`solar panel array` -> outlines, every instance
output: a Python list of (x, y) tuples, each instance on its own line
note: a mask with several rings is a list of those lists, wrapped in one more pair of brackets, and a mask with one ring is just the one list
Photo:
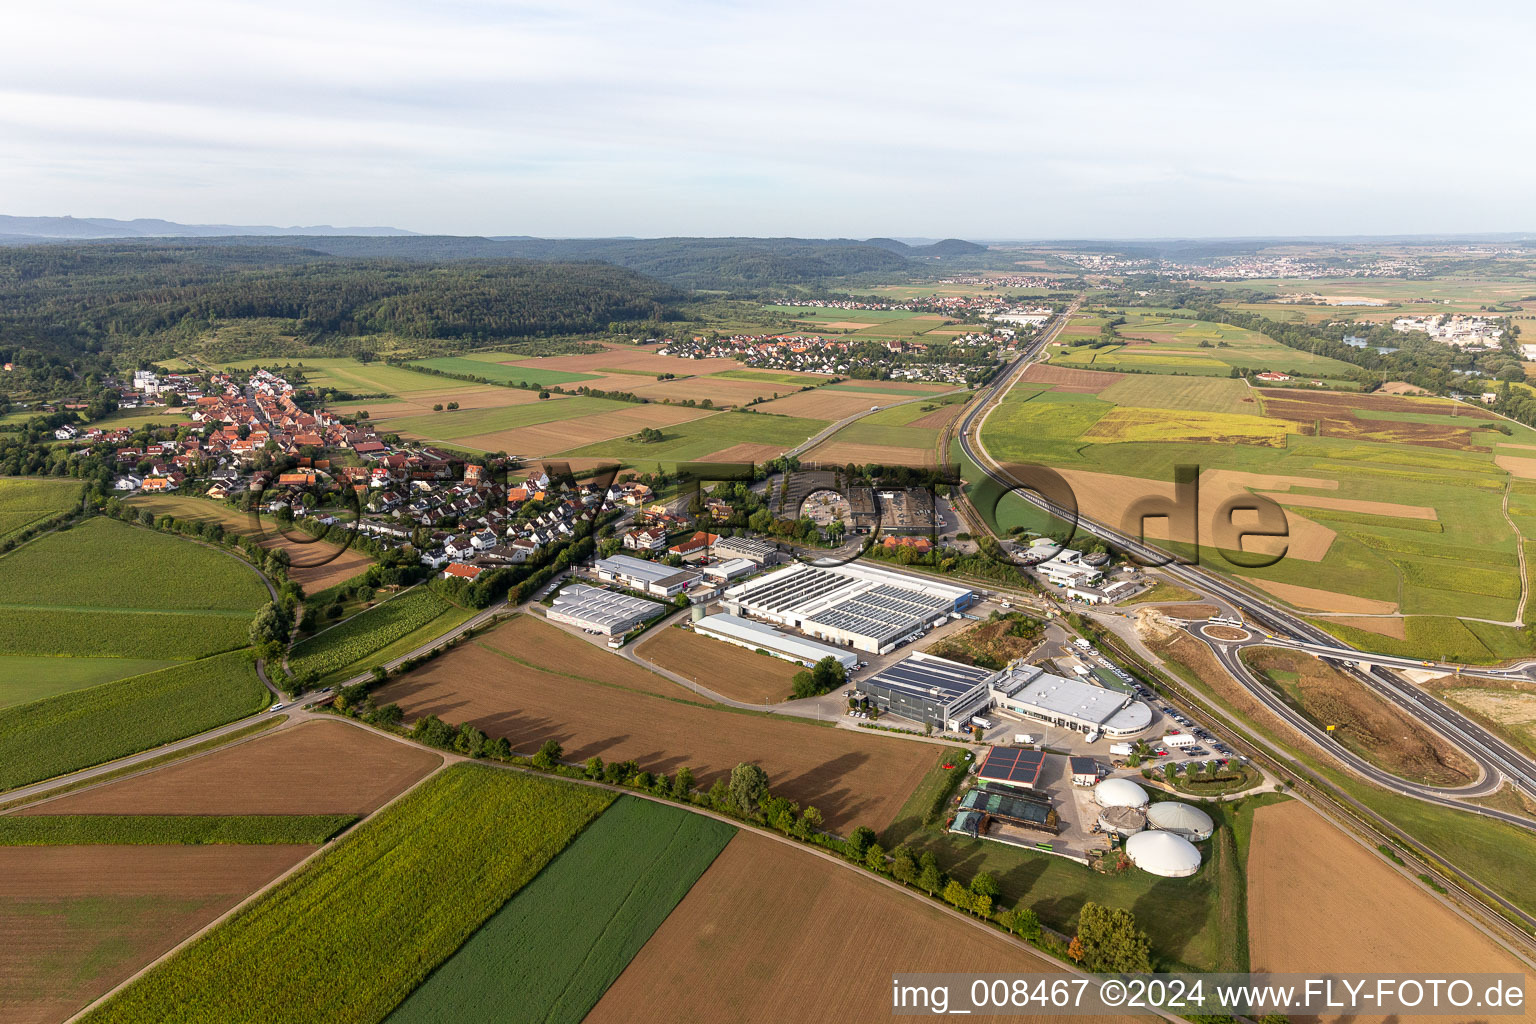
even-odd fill
[(839, 629), (872, 638), (880, 645), (921, 627), (937, 615), (950, 609), (953, 603), (943, 598), (886, 584), (881, 585), (833, 606), (808, 621), (821, 626)]
[(992, 747), (978, 772), (980, 778), (1014, 785), (1034, 787), (1038, 782), (1043, 766), (1045, 755), (1043, 751), (1000, 747)]
[[(967, 694), (993, 674), (988, 670), (937, 659), (921, 659), (909, 657), (882, 670), (866, 681), (866, 685), (942, 701), (947, 703)], [(934, 689), (940, 691), (937, 698), (929, 692)]]
[(789, 571), (769, 577), (759, 585), (750, 585), (743, 596), (745, 603), (773, 613), (781, 613), (832, 594), (841, 589), (851, 589), (859, 585), (857, 580), (821, 569), (807, 568), (799, 571)]

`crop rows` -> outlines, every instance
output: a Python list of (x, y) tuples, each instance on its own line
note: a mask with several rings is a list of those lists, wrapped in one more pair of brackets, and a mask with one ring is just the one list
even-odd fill
[(0, 541), (34, 524), (65, 511), (78, 503), (83, 485), (77, 480), (58, 480), (47, 478), (6, 478), (0, 481)]
[[(187, 1024), (268, 1024), (279, 1006), (286, 1024), (375, 1024), (459, 947), (485, 919), (539, 872), (613, 797), (603, 791), (471, 764), (459, 764), (442, 771), (331, 848), (293, 877), (123, 990), (116, 998), (83, 1019), (93, 1024), (172, 1020)], [(259, 969), (230, 970), (232, 964), (259, 965)]]
[(161, 660), (191, 660), (249, 645), (249, 619), (243, 616), (114, 612), (56, 609), (7, 609), (0, 610), (0, 653), (68, 657), (116, 657)]
[(205, 731), (260, 710), (269, 702), (269, 693), (256, 676), (247, 653), (238, 651), (1, 710), (0, 714), (0, 789), (12, 788), (94, 765)]
[(426, 588), (418, 588), (355, 616), (343, 623), (307, 639), (294, 647), (289, 660), (290, 670), (299, 675), (312, 671), (322, 676), (360, 661), (426, 625), (446, 611), (449, 606)]
[(357, 820), (354, 815), (54, 815), (0, 815), (0, 846), (113, 845), (291, 844), (321, 845)]
[(737, 832), (731, 825), (675, 808), (624, 797), (594, 822), (566, 851), (499, 911), (389, 1017), (388, 1024), (440, 1024), (468, 1020), (521, 1020), (578, 1024)]

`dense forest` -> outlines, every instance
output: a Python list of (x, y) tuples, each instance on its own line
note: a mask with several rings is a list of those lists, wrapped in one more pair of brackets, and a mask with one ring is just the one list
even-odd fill
[(307, 342), (343, 340), (360, 334), (387, 333), (407, 339), (450, 339), (468, 344), (606, 331), (613, 325), (651, 323), (674, 317), (685, 296), (672, 287), (619, 267), (595, 263), (555, 263), (509, 260), (432, 264), (400, 261), (343, 259), (297, 249), (115, 243), (0, 248), (0, 360), (39, 370), (50, 366), (84, 372), (105, 371), (114, 353), (150, 352), (144, 340), (191, 337), (219, 321), (272, 318), (289, 322)]

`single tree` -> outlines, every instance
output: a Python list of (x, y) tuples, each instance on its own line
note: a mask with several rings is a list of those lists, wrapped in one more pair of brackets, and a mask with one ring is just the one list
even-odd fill
[(865, 865), (869, 870), (884, 875), (888, 869), (885, 851), (877, 841), (871, 844), (865, 854)]
[(944, 877), (939, 868), (936, 857), (930, 852), (925, 851), (920, 858), (920, 867), (917, 885), (931, 896), (940, 891), (944, 886)]
[(560, 743), (553, 739), (549, 739), (542, 744), (532, 759), (534, 766), (544, 771), (551, 771), (559, 764), (564, 751)]
[(1081, 961), (1089, 971), (1112, 973), (1146, 973), (1151, 971), (1150, 945), (1145, 932), (1138, 928), (1133, 913), (1122, 908), (1112, 909), (1089, 901), (1080, 909), (1077, 939), (1082, 951)]

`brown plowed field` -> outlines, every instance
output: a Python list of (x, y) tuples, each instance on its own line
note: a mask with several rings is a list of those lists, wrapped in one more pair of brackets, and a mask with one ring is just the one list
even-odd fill
[(1244, 659), (1257, 670), (1284, 674), (1287, 696), (1298, 700), (1308, 717), (1319, 724), (1335, 726), (1334, 738), (1387, 770), (1408, 779), (1445, 787), (1472, 784), (1481, 776), (1476, 766), (1444, 739), (1380, 696), (1313, 656), (1301, 652), (1262, 647), (1245, 650)]
[[(1489, 451), (1492, 440), (1488, 431), (1474, 429), (1479, 422), (1493, 419), (1492, 414), (1450, 401), (1391, 395), (1358, 395), (1278, 389), (1260, 389), (1266, 414), (1269, 418), (1292, 421), (1300, 425), (1302, 434), (1366, 440), (1460, 450)], [(1356, 409), (1369, 412), (1455, 415), (1470, 422), (1466, 427), (1437, 423), (1401, 422), (1360, 418), (1354, 414)]]
[(935, 410), (909, 422), (906, 426), (929, 429), (942, 429), (967, 408), (966, 403), (957, 402)]
[(933, 464), (935, 455), (931, 450), (925, 449), (844, 442), (834, 440), (818, 446), (806, 455), (806, 460), (828, 464), (845, 465), (851, 462), (859, 465), (876, 464), (921, 467)]
[(658, 381), (631, 376), (626, 390), (656, 402), (667, 399), (677, 402), (690, 399), (700, 402), (708, 399), (718, 407), (743, 405), (758, 397), (771, 398), (775, 393), (793, 390), (793, 386), (716, 377), (693, 377), (685, 379)]
[(0, 973), (0, 1018), (10, 1024), (53, 1024), (62, 1021), (204, 926), (312, 852), (311, 846), (112, 846), (0, 847)]
[(811, 391), (800, 392), (773, 400), (757, 407), (760, 411), (791, 416), (834, 421), (868, 409), (878, 397), (854, 393), (820, 389)]
[(696, 681), (733, 700), (757, 704), (777, 703), (791, 697), (793, 676), (803, 667), (798, 664), (750, 650), (681, 628), (667, 627), (653, 632), (637, 649), (637, 655), (663, 668)]
[(536, 668), (603, 682), (614, 686), (662, 696), (708, 701), (692, 691), (662, 676), (583, 639), (561, 627), (533, 615), (520, 615), (480, 638), (477, 642)]
[(1248, 578), (1248, 582), (1299, 608), (1320, 611), (1370, 615), (1383, 615), (1397, 613), (1398, 605), (1394, 602), (1377, 600), (1256, 578)]
[(1506, 455), (1498, 455), (1495, 459), (1496, 465), (1520, 479), (1536, 479), (1536, 458), (1518, 457)]
[(1406, 639), (1406, 619), (1398, 617), (1349, 616), (1336, 616), (1329, 620), (1349, 627), (1399, 639)]
[[(548, 738), (561, 743), (567, 761), (583, 761), (595, 755), (607, 761), (633, 759), (647, 770), (670, 773), (687, 764), (706, 788), (740, 762), (753, 761), (765, 768), (775, 792), (822, 810), (829, 826), (840, 831), (864, 823), (878, 831), (889, 824), (931, 764), (933, 755), (926, 744), (826, 727), (780, 717), (736, 712), (710, 705), (701, 697), (674, 699), (626, 688), (630, 673), (646, 671), (608, 652), (590, 648), (599, 662), (572, 663), (561, 646), (512, 644), (521, 658), (544, 667), (530, 667), (484, 645), (484, 640), (465, 645), (388, 684), (375, 695), (379, 703), (399, 702), (409, 722), (431, 713), (455, 725), (469, 720), (492, 737), (506, 736), (518, 752), (532, 752)], [(674, 695), (688, 691), (651, 674)], [(505, 645), (502, 627), (489, 635)]]
[[(1253, 972), (1326, 972), (1416, 973), (1439, 977), (1458, 972), (1523, 972), (1527, 969), (1485, 935), (1383, 861), (1299, 801), (1290, 801), (1257, 809), (1247, 864), (1249, 939)], [(1414, 1017), (1414, 1021), (1477, 1019), (1465, 1017)], [(1356, 1024), (1381, 1018), (1349, 1017)], [(1320, 920), (1335, 922), (1334, 926), (1319, 926)]]
[(39, 815), (68, 814), (186, 814), (207, 815), (368, 814), (443, 763), (440, 755), (340, 721), (309, 721), (140, 775), (30, 806), (17, 813)]
[(515, 428), (461, 438), (457, 443), (487, 451), (503, 451), (529, 456), (551, 455), (600, 441), (635, 434), (645, 427), (663, 428), (715, 414), (713, 410), (655, 404), (637, 404), (621, 410)]
[[(662, 1005), (667, 1019), (705, 1024), (780, 1024), (787, 1021), (881, 1021), (891, 1018), (891, 974), (904, 971), (1054, 972), (1053, 966), (999, 935), (973, 926), (850, 869), (756, 834), (737, 834), (585, 1018), (585, 1024), (653, 1024)], [(975, 1020), (1050, 1020), (1043, 1017), (966, 1017)]]
[(1428, 395), (1432, 392), (1405, 382), (1397, 381), (1387, 383), (1377, 390), (1377, 394), (1384, 395)]

